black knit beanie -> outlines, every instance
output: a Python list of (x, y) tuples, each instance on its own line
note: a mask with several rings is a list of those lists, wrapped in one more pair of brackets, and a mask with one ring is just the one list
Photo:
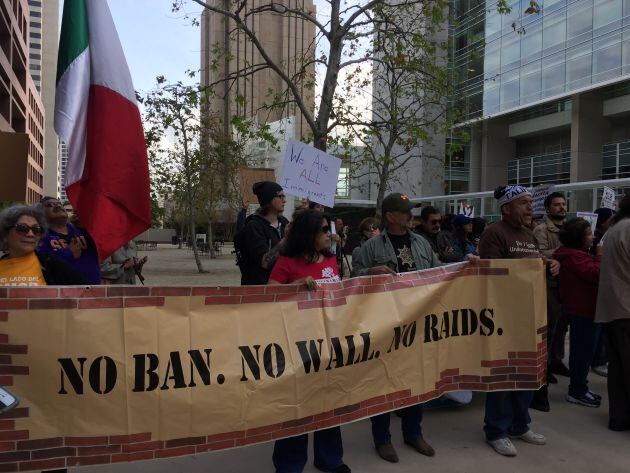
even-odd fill
[(277, 194), (283, 190), (280, 185), (274, 182), (270, 181), (261, 181), (254, 184), (252, 188), (253, 192), (257, 197), (261, 207), (267, 206), (277, 195)]

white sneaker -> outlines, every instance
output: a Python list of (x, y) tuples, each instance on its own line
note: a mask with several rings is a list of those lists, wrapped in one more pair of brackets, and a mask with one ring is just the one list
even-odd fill
[(592, 368), (592, 371), (598, 375), (604, 377), (608, 377), (608, 365), (606, 364), (604, 365), (596, 366)]
[(517, 438), (522, 440), (528, 443), (536, 445), (546, 445), (546, 438), (544, 435), (533, 432), (531, 429), (521, 435), (517, 436), (509, 436), (512, 438)]
[(501, 438), (494, 440), (487, 440), (487, 442), (495, 451), (501, 455), (509, 457), (513, 457), (517, 455), (517, 451), (515, 447), (509, 438)]

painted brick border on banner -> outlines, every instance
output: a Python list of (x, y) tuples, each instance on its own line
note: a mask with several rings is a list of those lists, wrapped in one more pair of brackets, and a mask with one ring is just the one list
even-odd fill
[[(343, 424), (433, 399), (447, 392), (455, 390), (494, 390), (536, 389), (545, 382), (547, 349), (546, 344), (546, 327), (541, 327), (536, 331), (540, 338), (536, 352), (511, 352), (503, 359), (481, 361), (482, 375), (462, 373), (456, 368), (442, 371), (433, 391), (413, 396), (410, 390), (401, 390), (304, 418), (241, 431), (167, 440), (155, 440), (149, 432), (122, 435), (87, 437), (60, 437), (31, 440), (29, 430), (16, 428), (16, 420), (30, 416), (28, 404), (0, 416), (0, 472), (29, 471), (156, 459), (222, 450), (268, 441)], [(508, 276), (508, 269), (491, 267), (489, 261), (480, 261), (476, 268), (463, 263), (395, 276), (383, 275), (351, 279), (327, 286), (323, 290), (307, 292), (294, 285), (241, 287), (168, 287), (102, 286), (88, 287), (0, 288), (0, 322), (8, 321), (13, 310), (27, 310), (145, 307), (163, 306), (168, 297), (201, 296), (207, 305), (273, 302), (296, 302), (300, 310), (344, 305), (350, 296), (394, 291), (442, 282), (473, 275)], [(29, 367), (20, 364), (20, 356), (29, 353), (26, 345), (12, 344), (7, 334), (0, 333), (0, 386), (12, 386), (15, 376), (29, 375)]]

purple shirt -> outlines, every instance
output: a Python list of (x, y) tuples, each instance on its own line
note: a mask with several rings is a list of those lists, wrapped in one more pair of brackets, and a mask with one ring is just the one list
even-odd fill
[[(86, 231), (68, 223), (67, 226), (68, 231), (66, 235), (61, 234), (49, 229), (45, 236), (41, 240), (38, 251), (42, 253), (47, 253), (53, 255), (57, 258), (66, 261), (85, 277), (90, 284), (96, 285), (101, 283), (101, 277), (97, 251), (94, 241)], [(78, 239), (82, 250), (79, 258), (75, 258), (69, 246), (73, 239)]]

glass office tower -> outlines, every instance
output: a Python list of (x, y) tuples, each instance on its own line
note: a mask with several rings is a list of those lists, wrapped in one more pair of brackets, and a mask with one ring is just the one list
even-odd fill
[[(479, 191), (499, 182), (534, 185), (545, 182), (560, 183), (626, 177), (630, 163), (627, 150), (630, 145), (630, 6), (630, 0), (541, 0), (539, 13), (526, 13), (530, 0), (510, 1), (510, 13), (499, 14), (496, 3), (476, 0), (453, 0), (451, 7), (449, 54), (450, 66), (458, 93), (450, 105), (463, 112), (460, 126), (470, 127), (471, 140), (465, 147), (462, 160), (471, 171), (467, 181), (458, 175), (459, 182), (447, 182), (446, 188), (460, 191)], [(486, 178), (489, 168), (502, 170)], [(589, 130), (587, 121), (592, 118), (593, 128)]]
[(476, 0), (454, 0), (453, 9), (451, 60), (456, 80), (462, 84), (468, 109), (467, 118), (484, 117), (512, 110), (599, 85), (616, 81), (630, 74), (630, 0), (548, 0), (541, 3), (540, 13), (527, 14), (528, 0), (510, 2), (511, 13), (499, 14), (495, 2), (480, 2)]

